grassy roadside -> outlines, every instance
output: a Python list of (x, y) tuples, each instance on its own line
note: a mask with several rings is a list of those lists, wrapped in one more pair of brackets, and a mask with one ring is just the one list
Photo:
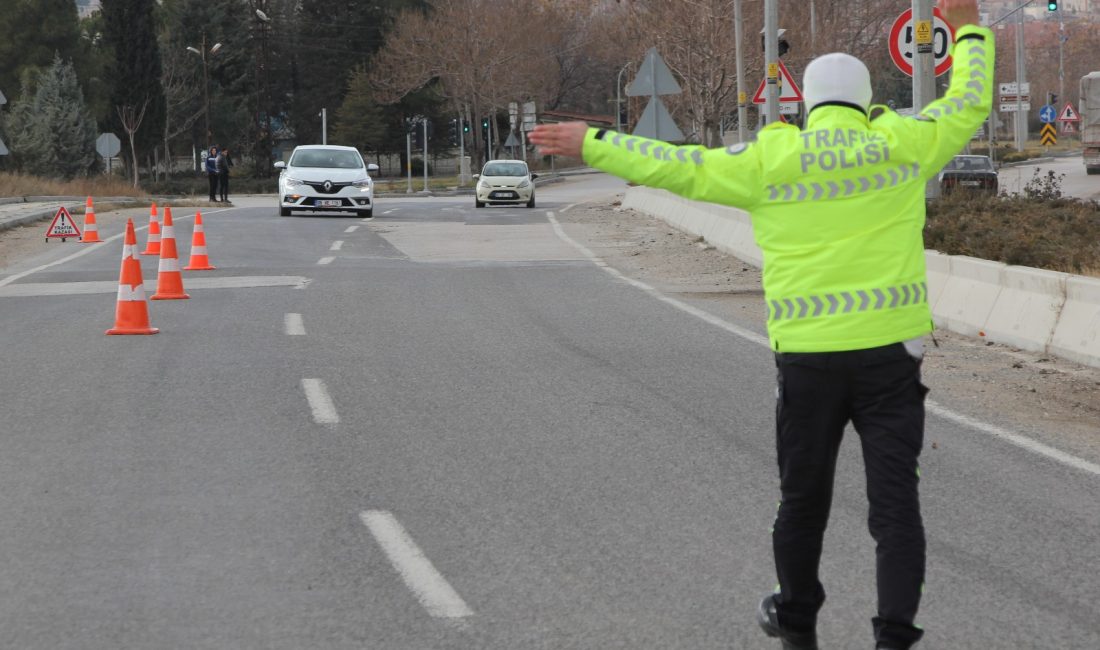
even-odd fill
[(65, 181), (38, 177), (17, 172), (2, 172), (0, 176), (0, 197), (49, 196), (125, 196), (138, 198), (148, 196), (143, 190), (134, 187), (123, 179), (109, 176), (95, 176)]

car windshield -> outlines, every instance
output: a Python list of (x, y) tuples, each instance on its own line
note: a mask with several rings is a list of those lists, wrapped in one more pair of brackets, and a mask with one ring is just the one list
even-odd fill
[(506, 163), (494, 163), (486, 164), (483, 170), (483, 176), (506, 176), (515, 177), (527, 175), (527, 167), (521, 163)]
[(290, 165), (296, 167), (354, 169), (362, 168), (363, 164), (361, 159), (354, 151), (309, 149), (296, 151), (290, 160)]
[(952, 159), (943, 170), (948, 171), (969, 171), (992, 172), (994, 169), (991, 161), (988, 157), (980, 156), (960, 156)]

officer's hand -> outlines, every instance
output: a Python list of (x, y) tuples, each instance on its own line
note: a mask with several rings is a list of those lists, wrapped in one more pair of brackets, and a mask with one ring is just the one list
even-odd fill
[(581, 157), (585, 137), (589, 126), (583, 122), (569, 122), (556, 124), (543, 124), (536, 126), (529, 136), (530, 141), (539, 147), (542, 154), (547, 155), (559, 155), (575, 157)]
[(957, 29), (965, 25), (978, 25), (980, 20), (977, 0), (938, 0), (938, 7), (944, 15), (944, 19), (953, 27)]

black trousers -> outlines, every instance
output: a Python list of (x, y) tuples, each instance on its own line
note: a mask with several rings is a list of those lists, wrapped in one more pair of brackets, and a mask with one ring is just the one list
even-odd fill
[(876, 640), (892, 647), (907, 648), (921, 638), (923, 632), (913, 624), (919, 604), (925, 572), (925, 539), (919, 504), (919, 456), (923, 443), (925, 387), (920, 383), (920, 362), (909, 355), (902, 343), (882, 347), (848, 352), (778, 354), (777, 443), (782, 497), (773, 532), (773, 547), (780, 588), (776, 601), (780, 624), (795, 629), (812, 630), (826, 594), (818, 576), (823, 537), (829, 517), (837, 456), (846, 423), (851, 422), (861, 439), (870, 509), (868, 525), (876, 544), (878, 611), (872, 622)]
[(211, 202), (216, 201), (218, 192), (219, 182), (217, 173), (208, 172), (209, 186), (209, 199)]
[(229, 174), (226, 172), (219, 172), (218, 176), (219, 180), (220, 196), (222, 202), (227, 201), (227, 197), (229, 182)]

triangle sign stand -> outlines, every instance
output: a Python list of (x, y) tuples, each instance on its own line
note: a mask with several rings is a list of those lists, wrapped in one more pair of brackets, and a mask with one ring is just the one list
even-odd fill
[(48, 242), (50, 238), (60, 238), (64, 243), (67, 238), (82, 238), (81, 232), (68, 211), (64, 206), (60, 206), (46, 234), (46, 241)]
[(680, 94), (682, 90), (669, 68), (660, 56), (654, 46), (647, 51), (636, 77), (626, 88), (626, 94), (631, 97), (642, 96), (651, 97), (632, 134), (643, 137), (670, 142), (682, 141), (685, 137), (658, 96)]
[[(782, 61), (779, 61), (780, 102), (803, 102), (804, 98), (799, 87)], [(762, 104), (766, 103), (765, 92), (767, 78), (761, 80), (761, 82), (751, 101), (755, 104)]]

